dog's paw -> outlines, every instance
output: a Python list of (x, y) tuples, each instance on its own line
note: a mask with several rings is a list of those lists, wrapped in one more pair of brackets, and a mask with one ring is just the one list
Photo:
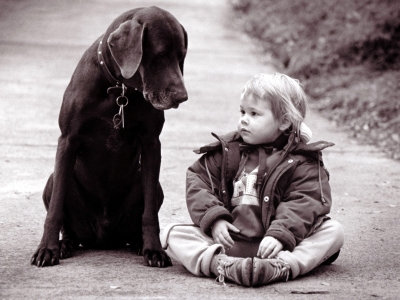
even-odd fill
[(43, 247), (39, 246), (39, 247), (36, 251), (32, 257), (30, 261), (32, 265), (36, 265), (38, 267), (53, 266), (59, 264), (59, 252), (60, 252), (58, 247), (51, 248)]
[(166, 254), (164, 250), (145, 250), (143, 254), (145, 263), (152, 267), (156, 267), (163, 268), (170, 266), (172, 266), (172, 262), (168, 255)]
[(72, 257), (75, 249), (74, 242), (71, 240), (68, 239), (64, 240), (60, 240), (59, 243), (60, 250), (59, 251), (59, 255), (60, 259), (66, 259)]

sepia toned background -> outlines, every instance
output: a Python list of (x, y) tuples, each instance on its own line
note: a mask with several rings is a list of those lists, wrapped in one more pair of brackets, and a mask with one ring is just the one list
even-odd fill
[[(397, 299), (400, 291), (400, 227), (398, 223), (400, 199), (400, 163), (390, 158), (378, 147), (366, 144), (355, 138), (353, 132), (338, 121), (326, 118), (326, 110), (321, 112), (315, 104), (306, 121), (313, 131), (313, 141), (324, 140), (333, 142), (337, 145), (324, 151), (325, 164), (330, 172), (334, 203), (330, 217), (341, 222), (345, 231), (345, 244), (338, 260), (332, 266), (323, 266), (296, 280), (257, 288), (244, 288), (231, 284), (220, 286), (211, 278), (195, 278), (175, 261), (172, 268), (160, 269), (145, 266), (142, 258), (130, 252), (129, 248), (106, 251), (80, 249), (70, 258), (53, 267), (39, 268), (29, 265), (30, 258), (40, 241), (46, 213), (41, 198), (42, 191), (48, 177), (53, 170), (58, 135), (58, 116), (64, 91), (81, 55), (120, 13), (136, 7), (155, 5), (170, 11), (184, 26), (189, 35), (189, 47), (185, 65), (185, 82), (190, 99), (177, 109), (166, 111), (166, 123), (161, 136), (162, 152), (161, 183), (164, 189), (165, 199), (159, 215), (161, 228), (171, 222), (191, 222), (185, 206), (185, 171), (197, 157), (191, 150), (214, 140), (210, 133), (222, 134), (235, 129), (239, 115), (239, 97), (243, 85), (254, 74), (262, 72), (288, 71), (276, 55), (260, 50), (261, 45), (242, 29), (251, 11), (241, 5), (247, 1), (203, 0), (141, 0), (90, 0), (86, 1), (74, 0), (0, 0), (0, 299), (95, 299), (104, 298), (127, 299), (262, 299)], [(312, 94), (313, 85), (309, 82), (308, 91)]]

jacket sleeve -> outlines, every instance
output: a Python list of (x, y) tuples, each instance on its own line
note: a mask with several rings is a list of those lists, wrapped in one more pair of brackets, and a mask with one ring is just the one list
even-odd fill
[(265, 235), (275, 237), (284, 245), (284, 249), (291, 251), (323, 220), (330, 211), (332, 201), (328, 175), (324, 168), (320, 167), (317, 162), (310, 160), (297, 166), (290, 180), (287, 188), (283, 193), (283, 198), (278, 200), (279, 203), (276, 208), (275, 217), (271, 223)]
[(186, 175), (186, 200), (189, 213), (193, 222), (200, 227), (205, 234), (211, 236), (211, 228), (214, 222), (218, 219), (224, 219), (232, 223), (232, 217), (229, 211), (225, 208), (223, 203), (219, 197), (219, 192), (221, 177), (221, 166), (219, 165), (221, 161), (221, 154), (215, 151), (204, 155), (191, 166), (188, 169)]

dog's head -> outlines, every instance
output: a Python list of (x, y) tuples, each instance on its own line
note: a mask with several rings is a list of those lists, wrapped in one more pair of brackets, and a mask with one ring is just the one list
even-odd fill
[(171, 108), (177, 108), (179, 104), (187, 100), (188, 96), (183, 80), (183, 67), (187, 49), (187, 33), (181, 24), (168, 12), (156, 7), (150, 7), (133, 11), (128, 20), (123, 21), (116, 30), (110, 33), (107, 41), (110, 52), (120, 70), (122, 77), (126, 79), (127, 85), (129, 85), (129, 79), (131, 79), (139, 74), (141, 79), (141, 86), (138, 88), (143, 91), (144, 98), (148, 101), (157, 109), (163, 110)]

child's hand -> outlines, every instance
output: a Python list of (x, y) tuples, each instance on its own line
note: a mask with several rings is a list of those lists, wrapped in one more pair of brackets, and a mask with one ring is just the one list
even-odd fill
[(230, 249), (234, 244), (234, 242), (231, 237), (229, 233), (229, 229), (230, 230), (237, 233), (241, 231), (240, 230), (230, 223), (225, 220), (220, 219), (222, 220), (217, 220), (213, 225), (211, 232), (215, 243), (222, 244), (225, 248)]
[(272, 258), (276, 256), (283, 248), (283, 244), (273, 237), (269, 236), (265, 237), (264, 237), (260, 244), (257, 256), (263, 258)]

